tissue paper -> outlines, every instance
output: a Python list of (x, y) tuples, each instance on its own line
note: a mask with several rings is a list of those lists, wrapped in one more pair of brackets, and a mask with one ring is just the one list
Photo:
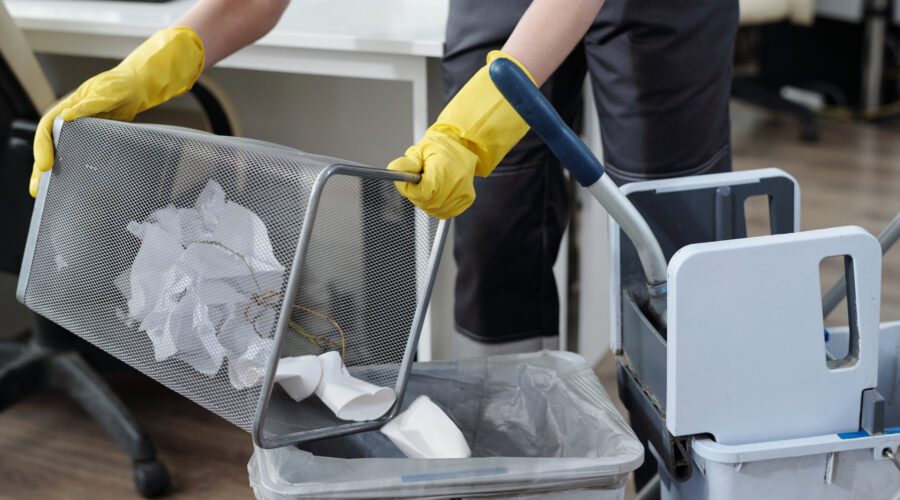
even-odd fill
[(226, 198), (223, 188), (214, 180), (209, 180), (190, 209), (168, 205), (151, 213), (144, 222), (131, 221), (126, 229), (142, 242), (130, 269), (115, 279), (115, 286), (126, 299), (127, 311), (116, 312), (129, 323), (136, 323), (152, 342), (154, 357), (158, 362), (172, 358), (183, 361), (199, 372), (214, 377), (226, 362), (229, 382), (238, 390), (259, 384), (263, 377), (266, 361), (273, 347), (272, 335), (277, 315), (275, 298), (281, 287), (285, 268), (277, 260), (264, 222), (251, 210)]

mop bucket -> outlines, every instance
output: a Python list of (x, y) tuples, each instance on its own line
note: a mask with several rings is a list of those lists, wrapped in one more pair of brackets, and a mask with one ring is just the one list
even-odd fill
[[(415, 351), (447, 226), (417, 209), (394, 190), (393, 181), (417, 181), (417, 176), (377, 169), (253, 140), (218, 136), (191, 130), (88, 118), (54, 124), (55, 168), (42, 177), (16, 295), (23, 304), (160, 382), (253, 434), (255, 444), (267, 448), (376, 428), (397, 414)], [(347, 420), (314, 396), (296, 401), (275, 381), (280, 359), (327, 354), (344, 362), (344, 373), (364, 382), (382, 397), (382, 413)]]

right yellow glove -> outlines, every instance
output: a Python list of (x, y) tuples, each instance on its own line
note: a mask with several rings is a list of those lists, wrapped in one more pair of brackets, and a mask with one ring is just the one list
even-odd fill
[(533, 80), (529, 72), (519, 61), (500, 51), (491, 51), (487, 57), (487, 64), (476, 73), (447, 105), (437, 119), (417, 144), (407, 149), (404, 155), (390, 163), (387, 169), (411, 173), (421, 173), (421, 181), (417, 184), (395, 182), (397, 189), (414, 204), (430, 214), (442, 219), (455, 217), (471, 206), (475, 198), (473, 182), (475, 175), (486, 177), (527, 132), (529, 127), (493, 84), (488, 72), (490, 63), (499, 58), (506, 58), (514, 62)]
[(36, 197), (42, 172), (50, 171), (54, 162), (54, 150), (52, 138), (52, 126), (57, 115), (68, 121), (90, 116), (129, 121), (139, 113), (184, 93), (193, 86), (204, 67), (204, 51), (201, 39), (192, 29), (185, 27), (173, 27), (157, 32), (136, 49), (116, 67), (93, 77), (85, 82), (71, 94), (54, 105), (40, 120), (34, 142), (34, 163), (29, 189), (31, 196)]

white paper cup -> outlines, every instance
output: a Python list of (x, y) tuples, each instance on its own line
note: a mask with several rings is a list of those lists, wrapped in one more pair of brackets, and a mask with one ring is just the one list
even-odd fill
[(317, 356), (307, 355), (308, 356), (289, 357), (280, 359), (276, 371), (274, 379), (292, 399), (299, 402), (307, 398), (315, 391), (321, 380), (322, 376), (321, 362)]
[(467, 458), (471, 457), (471, 451), (462, 433), (450, 418), (429, 398), (423, 395), (418, 397), (408, 408), (382, 427), (381, 432), (387, 436), (398, 448), (410, 458), (428, 459)]
[(319, 356), (322, 369), (322, 378), (315, 391), (317, 395), (335, 414), (339, 419), (351, 421), (365, 421), (374, 420), (384, 415), (394, 404), (396, 396), (392, 389), (385, 387), (380, 387), (352, 376), (344, 365), (338, 352), (330, 351)]

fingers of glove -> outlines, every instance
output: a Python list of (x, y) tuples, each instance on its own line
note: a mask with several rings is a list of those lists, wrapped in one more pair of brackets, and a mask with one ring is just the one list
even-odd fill
[[(59, 116), (66, 121), (71, 121), (82, 117), (102, 115), (116, 105), (115, 100), (97, 94), (90, 90), (97, 86), (97, 76), (81, 85), (76, 91), (58, 103), (42, 117), (37, 128), (33, 147), (34, 159), (33, 169), (42, 172), (50, 170), (54, 162), (54, 148), (52, 134), (52, 129), (55, 118)], [(34, 195), (36, 191), (35, 182), (33, 178), (30, 183), (29, 191)]]
[(41, 176), (42, 172), (36, 168), (33, 168), (30, 179), (29, 184), (29, 192), (32, 197), (36, 198), (38, 193), (38, 189), (40, 184)]
[(60, 115), (64, 120), (69, 121), (84, 117), (98, 117), (130, 121), (141, 109), (144, 101), (141, 97), (144, 83), (135, 77), (134, 72), (113, 69), (95, 76), (85, 82), (66, 100), (68, 104)]
[(429, 214), (440, 219), (449, 219), (458, 216), (470, 207), (474, 201), (475, 198), (474, 191), (469, 195), (459, 195), (444, 199), (433, 198), (426, 198), (408, 197), (411, 202), (424, 211)]
[(453, 135), (436, 133), (431, 135), (431, 141), (423, 144), (424, 169), (422, 178), (433, 186), (433, 206), (428, 209), (429, 213), (443, 219), (457, 216), (471, 206), (475, 198), (475, 192), (473, 183), (478, 157)]
[(35, 136), (33, 149), (35, 161), (33, 167), (41, 172), (51, 170), (54, 160), (54, 149), (52, 135), (52, 129), (55, 118), (59, 116), (67, 122), (85, 116), (91, 116), (98, 113), (92, 111), (103, 108), (102, 99), (96, 98), (83, 98), (85, 84), (84, 84), (72, 94), (59, 102), (41, 118)]
[(475, 195), (471, 174), (465, 175), (465, 167), (436, 159), (426, 163), (422, 172), (421, 180), (418, 184), (404, 183), (395, 183), (398, 190), (414, 204), (429, 214), (442, 219), (448, 219), (461, 213), (473, 203)]
[(430, 199), (430, 202), (427, 207), (422, 207), (425, 211), (432, 215), (441, 219), (448, 219), (457, 216), (462, 213), (472, 205), (475, 199), (475, 192), (473, 182), (473, 177), (463, 177), (445, 178), (440, 188)]
[(440, 219), (449, 219), (457, 216), (465, 212), (474, 202), (475, 198), (474, 189), (470, 196), (457, 196), (442, 203), (441, 205), (428, 209), (423, 208), (426, 212)]
[(109, 111), (114, 104), (107, 97), (91, 96), (79, 101), (73, 105), (63, 110), (60, 115), (64, 121), (70, 121), (85, 117), (97, 116)]
[(421, 156), (416, 152), (414, 148), (409, 148), (405, 154), (391, 162), (387, 167), (388, 170), (417, 174), (422, 172), (424, 165)]
[(33, 146), (34, 161), (33, 168), (39, 171), (47, 171), (52, 168), (54, 160), (54, 150), (52, 136), (52, 129), (53, 123), (58, 113), (56, 106), (41, 118), (35, 133), (35, 138)]
[[(420, 155), (411, 147), (405, 155), (396, 159), (389, 164), (387, 168), (389, 170), (408, 173), (418, 174), (422, 172), (424, 166)], [(397, 190), (404, 196), (408, 198), (412, 196), (422, 197), (422, 190), (421, 182), (416, 184), (398, 181), (394, 183)]]

